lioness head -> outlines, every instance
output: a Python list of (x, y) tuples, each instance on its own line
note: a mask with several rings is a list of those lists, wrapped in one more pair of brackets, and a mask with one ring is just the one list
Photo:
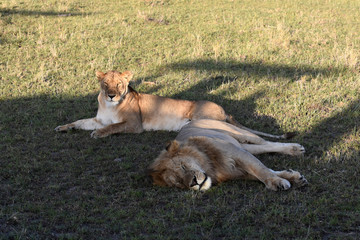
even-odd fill
[(100, 83), (101, 90), (105, 97), (106, 101), (111, 102), (117, 103), (121, 101), (126, 94), (127, 94), (128, 90), (129, 81), (131, 80), (133, 75), (130, 71), (126, 71), (122, 73), (115, 71), (110, 71), (106, 73), (100, 72), (102, 71), (98, 71), (97, 70), (96, 75)]
[(155, 185), (183, 188), (204, 191), (210, 189), (212, 182), (210, 176), (207, 175), (201, 164), (205, 156), (195, 149), (190, 146), (180, 146), (176, 140), (171, 142), (167, 149), (163, 151), (150, 167), (149, 171)]

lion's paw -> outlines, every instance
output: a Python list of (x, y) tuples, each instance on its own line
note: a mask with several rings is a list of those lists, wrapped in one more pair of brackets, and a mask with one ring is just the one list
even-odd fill
[(289, 155), (296, 156), (303, 155), (305, 153), (305, 149), (302, 145), (294, 143), (295, 144), (291, 144), (289, 150)]
[(298, 187), (302, 187), (303, 186), (308, 185), (308, 182), (303, 175), (302, 175), (297, 171), (291, 170), (287, 170), (290, 171), (294, 174), (291, 179), (288, 179), (292, 182)]
[(297, 171), (291, 170), (293, 169), (289, 169), (287, 170), (279, 171), (275, 171), (276, 174), (281, 178), (282, 178), (286, 179), (297, 187), (299, 187), (307, 185), (308, 183), (304, 176), (302, 175)]
[(302, 174), (301, 177), (297, 180), (299, 181), (295, 182), (298, 187), (302, 187), (303, 186), (308, 185), (308, 182)]
[(265, 184), (267, 188), (268, 188), (275, 191), (282, 190), (288, 190), (291, 186), (290, 182), (288, 180), (278, 177), (277, 178), (273, 178), (266, 180)]

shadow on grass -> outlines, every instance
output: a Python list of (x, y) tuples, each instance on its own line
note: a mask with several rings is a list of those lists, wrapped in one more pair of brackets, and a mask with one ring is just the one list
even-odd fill
[[(147, 187), (151, 186), (144, 177), (144, 172), (149, 163), (165, 146), (166, 142), (174, 138), (176, 134), (164, 131), (148, 132), (141, 134), (119, 134), (100, 139), (94, 139), (90, 137), (91, 131), (79, 130), (74, 130), (64, 133), (55, 132), (54, 127), (81, 119), (95, 117), (97, 110), (97, 93), (79, 97), (50, 97), (46, 95), (4, 101), (0, 101), (0, 150), (1, 154), (0, 162), (2, 166), (0, 176), (0, 192), (4, 193), (2, 199), (11, 198), (11, 192), (7, 191), (5, 186), (19, 176), (26, 176), (21, 185), (25, 184), (29, 189), (48, 186), (53, 181), (63, 180), (66, 186), (67, 178), (73, 179), (83, 175), (96, 176), (100, 178), (104, 174), (100, 171), (109, 171), (109, 176), (120, 178), (116, 182), (128, 182), (128, 178), (134, 178), (140, 181), (146, 181)], [(46, 179), (40, 179), (47, 175)]]
[[(7, 239), (11, 239), (24, 229), (28, 229), (25, 235), (33, 239), (40, 239), (58, 232), (77, 232), (75, 225), (79, 222), (78, 217), (85, 208), (83, 203), (92, 205), (91, 210), (105, 207), (115, 198), (119, 199), (118, 205), (126, 205), (131, 195), (151, 188), (152, 184), (147, 179), (144, 171), (157, 154), (164, 148), (166, 141), (175, 138), (173, 133), (159, 131), (140, 134), (123, 134), (100, 139), (90, 139), (90, 131), (71, 131), (67, 133), (59, 133), (54, 131), (55, 126), (84, 118), (94, 117), (97, 110), (97, 93), (76, 97), (67, 96), (55, 97), (45, 95), (4, 100), (0, 100), (0, 185), (2, 213), (0, 217), (0, 235)], [(87, 214), (99, 219), (104, 217), (101, 213)], [(39, 221), (45, 230), (38, 230)], [(66, 219), (67, 224), (61, 223), (61, 219)], [(54, 222), (49, 220), (55, 218), (59, 220)], [(121, 195), (126, 192), (125, 198)]]
[[(316, 155), (323, 154), (330, 150), (330, 148), (341, 142), (346, 135), (353, 134), (360, 130), (360, 99), (356, 99), (358, 100), (352, 102), (345, 108), (342, 111), (335, 114), (331, 117), (325, 119), (315, 126), (310, 129), (308, 133), (303, 133), (302, 136), (304, 140), (308, 146), (309, 152)], [(346, 149), (346, 152), (348, 152), (348, 156), (339, 156), (340, 158), (345, 157), (348, 159), (351, 158), (355, 158), (352, 160), (360, 160), (358, 150), (354, 149)], [(360, 146), (360, 139), (357, 139), (357, 145)], [(334, 159), (337, 160), (342, 160), (340, 159)]]
[(10, 9), (6, 8), (2, 8), (1, 10), (0, 8), (0, 15), (5, 16), (12, 15), (16, 15), (35, 16), (50, 16), (65, 17), (76, 16), (89, 15), (94, 13), (85, 13), (66, 11), (54, 12), (56, 11), (38, 11), (26, 10)]
[[(139, 84), (142, 80), (149, 81), (153, 81), (161, 75), (170, 71), (186, 71), (195, 70), (209, 72), (220, 71), (229, 76), (235, 76), (240, 77), (236, 80), (240, 80), (241, 76), (258, 77), (267, 77), (269, 81), (277, 81), (282, 80), (291, 82), (299, 80), (303, 76), (311, 78), (314, 78), (320, 75), (323, 76), (335, 76), (347, 71), (346, 67), (340, 68), (336, 68), (332, 67), (324, 68), (315, 67), (307, 65), (291, 66), (283, 64), (269, 64), (259, 60), (236, 60), (232, 59), (224, 61), (217, 61), (210, 59), (204, 60), (200, 59), (198, 60), (191, 60), (185, 61), (185, 60), (173, 63), (167, 64), (158, 68), (158, 74), (148, 76), (143, 79), (137, 79), (135, 84)], [(208, 82), (210, 86), (212, 82), (219, 83), (221, 77), (225, 80), (225, 76), (218, 76), (211, 80), (206, 79), (202, 80), (200, 84), (204, 87)], [(149, 89), (148, 92), (154, 92), (160, 88), (158, 85)], [(226, 80), (235, 81), (236, 78), (230, 78)], [(196, 90), (203, 90), (195, 86)], [(176, 95), (182, 95), (180, 93)]]
[(217, 89), (225, 83), (229, 83), (235, 81), (240, 81), (236, 78), (232, 78), (221, 76), (215, 76), (217, 77), (208, 78), (204, 80), (199, 82), (190, 88), (182, 92), (177, 93), (170, 96), (171, 98), (188, 99), (190, 95), (191, 100), (207, 100), (212, 101), (222, 106), (228, 114), (232, 115), (241, 123), (256, 129), (275, 133), (280, 134), (279, 127), (274, 118), (268, 116), (256, 114), (256, 101), (264, 96), (265, 92), (264, 90), (259, 90), (241, 100), (236, 100), (224, 99), (223, 97), (209, 93), (209, 89)]
[(182, 61), (174, 63), (169, 64), (161, 67), (161, 70), (165, 71), (168, 69), (173, 70), (198, 70), (211, 72), (212, 71), (224, 71), (230, 74), (235, 74), (244, 73), (250, 76), (264, 76), (269, 77), (269, 81), (276, 79), (276, 81), (279, 77), (287, 79), (290, 81), (294, 81), (305, 75), (313, 77), (320, 75), (328, 76), (331, 75), (337, 75), (341, 72), (345, 71), (347, 69), (335, 68), (320, 68), (314, 67), (307, 65), (291, 66), (283, 64), (279, 64), (275, 63), (271, 64), (264, 63), (263, 61), (257, 60), (244, 60), (240, 61), (231, 59), (224, 61), (217, 61), (209, 59), (210, 60), (200, 60)]

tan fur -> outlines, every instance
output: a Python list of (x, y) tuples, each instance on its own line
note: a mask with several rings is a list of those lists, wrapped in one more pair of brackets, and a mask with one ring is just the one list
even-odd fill
[(277, 152), (295, 156), (303, 154), (305, 151), (301, 145), (294, 143), (287, 143), (269, 142), (248, 131), (221, 121), (205, 119), (194, 121), (183, 127), (176, 138), (167, 148), (167, 150), (162, 151), (148, 169), (155, 185), (178, 187), (204, 191), (210, 188), (213, 183), (219, 183), (227, 180), (240, 178), (245, 179), (259, 180), (265, 184), (268, 189), (275, 190), (286, 190), (291, 187), (291, 183), (299, 186), (306, 185), (307, 181), (299, 172), (291, 170), (279, 171), (274, 171), (268, 168), (259, 161), (253, 154), (259, 154), (269, 152)]
[(163, 130), (176, 131), (180, 129), (191, 120), (202, 119), (214, 119), (224, 121), (230, 118), (220, 106), (212, 102), (206, 101), (197, 101), (177, 100), (153, 95), (138, 93), (129, 86), (129, 82), (132, 78), (132, 73), (128, 71), (122, 73), (115, 71), (110, 71), (106, 73), (97, 72), (96, 75), (100, 83), (100, 92), (98, 96), (98, 111), (96, 117), (87, 119), (83, 119), (64, 125), (59, 126), (54, 129), (57, 131), (66, 131), (73, 128), (75, 129), (94, 130), (91, 135), (93, 138), (105, 137), (111, 134), (120, 133), (139, 133), (145, 130)]

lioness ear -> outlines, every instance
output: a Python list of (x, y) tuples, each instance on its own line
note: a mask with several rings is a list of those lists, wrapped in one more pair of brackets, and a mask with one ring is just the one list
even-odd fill
[(179, 143), (175, 140), (171, 141), (167, 146), (166, 149), (168, 153), (172, 154), (176, 153), (179, 149)]
[(98, 71), (97, 70), (96, 75), (99, 81), (103, 80), (105, 76), (105, 73), (101, 72), (102, 71)]
[(132, 80), (133, 74), (131, 71), (126, 71), (122, 73), (121, 76), (122, 77), (128, 82), (130, 82), (131, 78)]

